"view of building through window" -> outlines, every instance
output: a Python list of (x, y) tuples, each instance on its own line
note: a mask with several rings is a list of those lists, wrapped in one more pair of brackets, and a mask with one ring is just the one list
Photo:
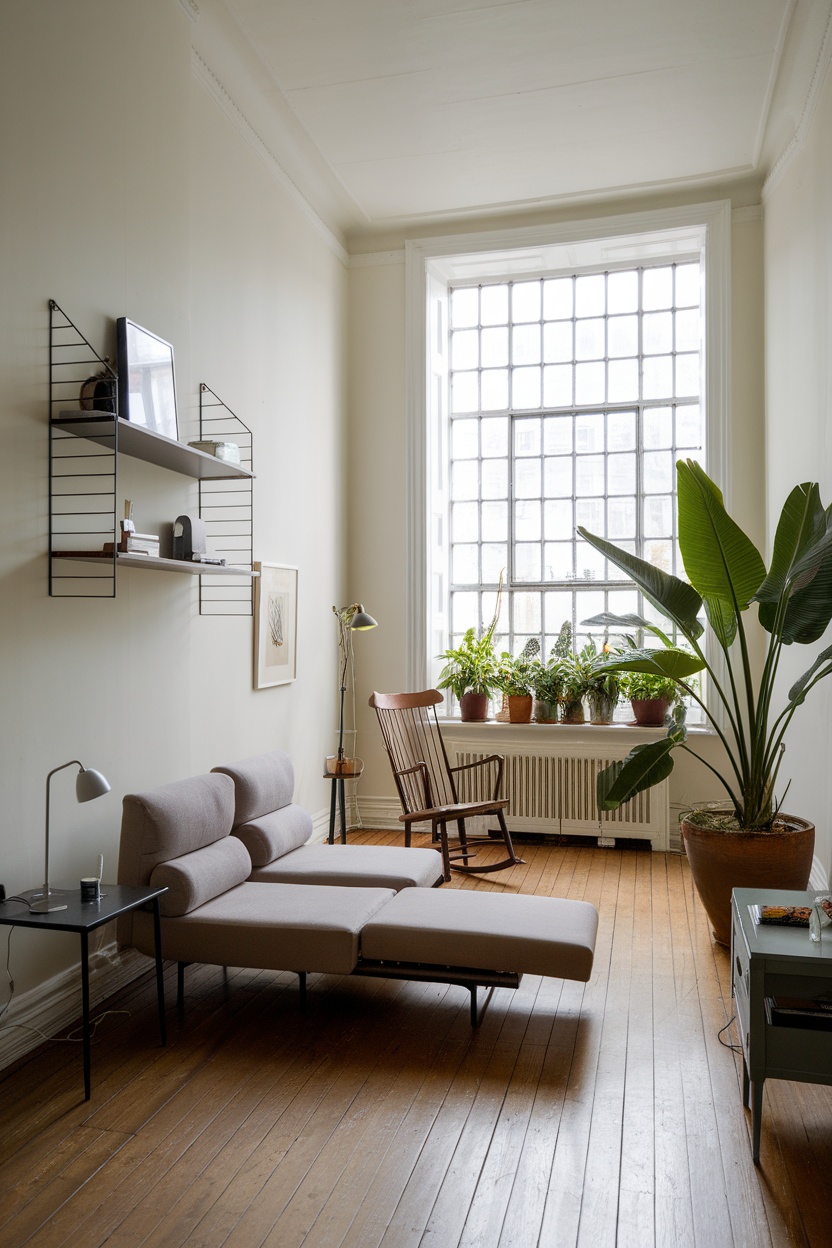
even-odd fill
[(581, 525), (671, 572), (682, 572), (676, 544), (675, 463), (679, 457), (704, 460), (704, 425), (700, 409), (702, 321), (699, 260), (614, 271), (450, 286), (448, 593), (449, 643), (455, 646), (468, 627), (486, 627), (493, 614), (501, 571), (505, 580), (496, 647), (518, 653), (528, 638), (536, 637), (546, 658), (565, 619), (572, 623), (577, 649), (588, 637), (580, 622), (603, 611), (652, 615), (630, 582), (575, 533)]

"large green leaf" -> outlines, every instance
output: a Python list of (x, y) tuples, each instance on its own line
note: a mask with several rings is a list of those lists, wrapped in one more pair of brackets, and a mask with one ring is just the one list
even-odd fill
[(732, 602), (714, 597), (705, 598), (705, 607), (707, 619), (716, 637), (726, 652), (735, 639), (738, 626), (738, 616)]
[(690, 652), (671, 647), (656, 649), (633, 649), (621, 655), (612, 655), (596, 664), (596, 671), (640, 672), (678, 680), (684, 680), (705, 668), (704, 661)]
[(755, 595), (756, 600), (762, 603), (777, 603), (791, 586), (797, 572), (802, 571), (806, 579), (794, 588), (803, 588), (814, 575), (828, 550), (827, 519), (820, 498), (818, 485), (814, 483), (803, 483), (792, 490), (785, 502), (777, 526), (769, 573)]
[(598, 774), (596, 785), (596, 799), (600, 810), (614, 810), (637, 794), (667, 778), (675, 767), (670, 752), (685, 739), (685, 729), (677, 726), (663, 740), (638, 745), (620, 762), (613, 763)]
[(580, 526), (577, 531), (580, 535), (636, 583), (647, 599), (660, 611), (669, 618), (689, 637), (696, 638), (702, 634), (703, 628), (697, 617), (702, 607), (702, 599), (693, 587), (680, 579), (615, 546), (606, 540), (591, 533)]
[[(802, 702), (809, 683), (822, 666), (832, 660), (832, 647), (828, 647), (817, 656), (813, 664), (793, 686), (788, 691), (789, 702)], [(832, 669), (831, 663), (829, 670), (822, 675), (828, 675)]]
[[(832, 552), (823, 561), (808, 584), (789, 598), (783, 622), (780, 627), (780, 634), (784, 643), (812, 644), (824, 635), (832, 618)], [(762, 626), (769, 632), (773, 632), (776, 625), (778, 604), (767, 602), (760, 605), (759, 616)]]
[(627, 628), (641, 629), (649, 631), (662, 640), (664, 644), (669, 646), (672, 644), (669, 637), (658, 627), (637, 614), (627, 614), (619, 616), (609, 612), (603, 612), (588, 619), (581, 621), (582, 627), (601, 627), (605, 629), (614, 628), (623, 630)]
[(725, 604), (736, 602), (737, 610), (744, 611), (766, 578), (765, 564), (755, 546), (725, 510), (721, 491), (696, 462), (689, 459), (677, 463), (677, 487), (679, 522), (679, 542), (685, 569), (692, 584), (705, 600), (718, 600), (720, 613), (725, 627)]

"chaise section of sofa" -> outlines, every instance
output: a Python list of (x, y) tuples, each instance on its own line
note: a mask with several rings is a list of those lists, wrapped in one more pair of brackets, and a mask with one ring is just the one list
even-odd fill
[(312, 833), (312, 819), (308, 812), (293, 802), (295, 777), (291, 758), (280, 750), (249, 757), (234, 764), (215, 767), (212, 773), (228, 776), (234, 784), (235, 802), (233, 833), (245, 846), (252, 860), (251, 881), (272, 883), (341, 885), (365, 888), (379, 887), (399, 890), (414, 887), (433, 887), (441, 884), (443, 877), (441, 855), (433, 849), (377, 846), (307, 844)]
[[(477, 989), (481, 986), (518, 987), (524, 972), (585, 981), (591, 973), (598, 917), (594, 906), (584, 902), (553, 898), (415, 887), (392, 888), (252, 880), (252, 861), (244, 840), (231, 832), (237, 812), (234, 781), (225, 773), (212, 773), (124, 797), (118, 882), (166, 888), (161, 900), (161, 956), (179, 963), (179, 1002), (184, 1002), (184, 967), (191, 962), (296, 972), (304, 993), (307, 971), (432, 981), (465, 986), (471, 993), (471, 1022), (477, 1022)], [(155, 951), (152, 913), (135, 910), (119, 921), (119, 939), (151, 957)]]

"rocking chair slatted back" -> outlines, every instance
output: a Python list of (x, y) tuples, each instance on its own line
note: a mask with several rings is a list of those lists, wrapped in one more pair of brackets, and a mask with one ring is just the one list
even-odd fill
[[(375, 709), (403, 811), (400, 820), (405, 824), (405, 845), (410, 846), (412, 823), (430, 821), (433, 838), (440, 840), (446, 880), (450, 878), (450, 869), (472, 872), (488, 872), (502, 869), (523, 861), (515, 856), (505, 817), (506, 800), (498, 797), (503, 758), (493, 755), (460, 768), (450, 766), (438, 721), (436, 706), (444, 701), (442, 694), (432, 689), (420, 693), (398, 694), (373, 693), (368, 704)], [(502, 840), (508, 856), (500, 862), (473, 867), (468, 860), (476, 855), (468, 846), (478, 842), (466, 835), (465, 820), (475, 816), (494, 816), (498, 824), (493, 836), (479, 839), (481, 843), (494, 844), (494, 837)], [(454, 774), (464, 772), (467, 790), (475, 793), (490, 777), (494, 780), (493, 791), (482, 800), (459, 801)], [(448, 821), (457, 823), (460, 848), (451, 852), (448, 845), (447, 826)]]
[(436, 705), (444, 700), (437, 691), (431, 690), (421, 694), (390, 695), (374, 694), (371, 703), (376, 710), (386, 750), (390, 759), (403, 810), (407, 814), (457, 803), (457, 796), (437, 718)]

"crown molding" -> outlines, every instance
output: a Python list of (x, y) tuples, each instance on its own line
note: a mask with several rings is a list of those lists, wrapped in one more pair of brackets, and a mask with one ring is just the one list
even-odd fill
[(405, 250), (403, 249), (356, 254), (349, 257), (349, 268), (363, 268), (393, 265), (403, 265), (405, 261)]
[(195, 0), (178, 0), (179, 4), (190, 20), (193, 24), (198, 21), (200, 17), (200, 10)]

